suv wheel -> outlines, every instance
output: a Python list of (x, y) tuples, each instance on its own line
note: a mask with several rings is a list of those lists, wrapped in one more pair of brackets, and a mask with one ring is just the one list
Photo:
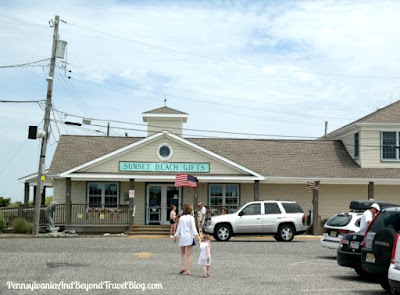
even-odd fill
[(274, 239), (277, 241), (282, 241), (280, 236), (278, 235), (274, 235)]
[(215, 230), (214, 237), (217, 241), (228, 241), (232, 235), (230, 227), (228, 225), (224, 225), (218, 225)]
[(396, 231), (390, 228), (383, 228), (383, 229), (377, 232), (374, 238), (372, 246), (372, 251), (374, 254), (376, 259), (376, 263), (380, 264), (381, 265), (389, 265), (391, 260), (392, 251), (396, 235), (397, 235)]
[(284, 224), (279, 227), (278, 234), (277, 234), (280, 240), (283, 241), (288, 242), (293, 240), (295, 233), (293, 226), (292, 226), (288, 224)]
[(367, 279), (371, 276), (370, 273), (366, 272), (367, 271), (362, 270), (361, 266), (360, 268), (355, 268), (355, 272), (362, 278)]
[(390, 294), (391, 292), (391, 286), (389, 284), (388, 278), (383, 278), (382, 280), (381, 278), (380, 284), (383, 289), (388, 293)]

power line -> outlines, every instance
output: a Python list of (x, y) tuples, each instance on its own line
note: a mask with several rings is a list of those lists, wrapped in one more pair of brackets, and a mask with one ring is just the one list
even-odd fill
[(24, 100), (0, 100), (0, 103), (36, 103), (40, 104), (40, 102), (44, 102), (47, 100), (30, 100), (32, 101)]
[(91, 111), (89, 107), (83, 100), (79, 95), (75, 89), (73, 88), (72, 84), (68, 83), (70, 81), (69, 80), (64, 78), (66, 77), (58, 73), (56, 74), (60, 77), (62, 78), (58, 80), (60, 81), (62, 86), (68, 93), (73, 99), (78, 106), (88, 115), (90, 115), (89, 113), (91, 113), (91, 115), (94, 115)]
[[(318, 137), (300, 136), (288, 136), (282, 135), (260, 134), (246, 133), (234, 132), (207, 130), (194, 129), (186, 128), (182, 128), (183, 130), (187, 130), (197, 132), (204, 132), (217, 133), (236, 135), (258, 136), (265, 137), (279, 137), (292, 139), (291, 143), (292, 142), (298, 142), (302, 137), (304, 142), (318, 143), (325, 141), (333, 141), (331, 140), (322, 140), (324, 139), (314, 140)], [(65, 113), (55, 110), (56, 111), (72, 117), (83, 118), (89, 119), (95, 121), (111, 122), (124, 124), (144, 126), (157, 127), (161, 127), (161, 126), (141, 124), (137, 123), (133, 123), (115, 120), (111, 120), (90, 118)], [(369, 148), (375, 148), (373, 150), (377, 150), (384, 145), (360, 144), (359, 143), (358, 147)], [(114, 126), (113, 129), (125, 130), (129, 130), (143, 132), (147, 132), (147, 130)], [(93, 126), (107, 128), (107, 125), (94, 124), (90, 124)], [(200, 135), (201, 137), (208, 138), (220, 138), (222, 137), (210, 136), (204, 136)], [(342, 144), (348, 147), (354, 147), (354, 144)], [(197, 134), (184, 134), (190, 136), (200, 136)], [(281, 141), (286, 139), (267, 139), (272, 140)], [(229, 138), (239, 140), (245, 138)], [(64, 124), (65, 124), (65, 121), (57, 121)], [(168, 129), (180, 129), (180, 128), (171, 128)], [(83, 129), (94, 131), (88, 128)], [(290, 142), (290, 139), (285, 141)], [(73, 126), (76, 127), (81, 127), (79, 126)]]
[[(172, 94), (168, 94), (168, 96), (191, 101), (195, 101), (205, 103), (216, 105), (245, 109), (255, 111), (259, 111), (278, 114), (291, 115), (305, 117), (312, 117), (328, 119), (349, 119), (346, 117), (322, 116), (316, 115), (309, 115), (287, 112), (282, 112), (263, 109), (259, 108), (255, 108), (243, 106), (233, 105), (222, 103), (216, 102), (212, 102), (204, 100), (186, 97)], [(113, 82), (107, 81), (88, 75), (81, 75), (105, 83), (116, 85), (122, 87), (133, 89), (148, 93), (160, 95), (164, 96), (166, 94), (157, 91), (149, 90), (141, 88)], [(80, 80), (75, 78), (73, 79)]]
[(2, 173), (16, 156), (17, 156), (20, 151), (24, 146), (28, 140), (28, 139), (24, 141), (24, 142), (18, 149), (5, 165), (3, 167), (0, 171), (0, 176)]
[[(257, 136), (272, 137), (295, 138), (304, 138), (315, 139), (318, 137), (302, 136), (292, 136), (264, 134), (254, 133), (231, 132), (227, 131), (204, 130), (202, 129), (182, 128), (183, 130), (199, 132), (219, 133), (226, 134), (238, 135)], [(64, 112), (55, 109), (56, 112), (62, 113), (67, 116), (79, 118), (84, 119), (88, 119), (93, 121), (108, 122), (131, 125), (142, 126), (147, 127), (147, 126), (159, 128), (163, 128), (165, 126), (153, 125), (143, 124), (139, 123), (135, 123), (117, 120), (104, 119), (92, 118), (85, 117)], [(127, 128), (117, 127), (119, 128), (117, 129), (129, 129)], [(182, 129), (180, 128), (170, 128), (173, 129)], [(98, 127), (107, 127), (105, 126), (101, 126), (101, 125)], [(96, 126), (95, 124), (91, 124), (91, 125)], [(113, 128), (118, 128), (114, 126)]]
[[(181, 91), (184, 92), (188, 92), (210, 97), (227, 99), (230, 100), (243, 100), (243, 98), (237, 97), (232, 97), (226, 96), (207, 93), (202, 92), (194, 90), (187, 89), (183, 89), (164, 85), (158, 85), (158, 87)], [(246, 98), (246, 102), (251, 101), (256, 103), (260, 103), (268, 105), (272, 105), (282, 107), (293, 107), (292, 105), (272, 103), (268, 102), (260, 102), (259, 100)], [(86, 69), (92, 72), (102, 74), (106, 73), (112, 76), (113, 74), (105, 72), (96, 71), (92, 69), (85, 67), (75, 65), (68, 62), (61, 62), (74, 67), (79, 68)], [(316, 93), (305, 93), (291, 92), (300, 96), (314, 96)], [(344, 109), (334, 109), (342, 112), (349, 112), (354, 113), (354, 110)], [(69, 70), (69, 73), (85, 76), (82, 72), (77, 72)], [(320, 105), (315, 105), (312, 109), (326, 109), (319, 106)], [(329, 108), (330, 113), (332, 110), (332, 108)], [(63, 67), (59, 66), (57, 67), (64, 69)]]
[[(21, 64), (12, 65), (8, 65), (0, 66), (0, 68), (10, 68), (25, 67), (33, 65), (41, 62), (50, 60), (50, 58), (45, 58), (47, 59), (44, 59), (37, 61)], [(36, 65), (34, 66), (45, 67), (42, 65)]]
[[(199, 53), (180, 50), (144, 42), (127, 38), (104, 32), (90, 28), (68, 22), (62, 21), (66, 24), (97, 33), (103, 35), (114, 38), (134, 43), (153, 48), (167, 51), (183, 55), (193, 56), (218, 62), (226, 63), (235, 64), (242, 66), (251, 66), (260, 68), (267, 66), (253, 63), (242, 62), (235, 60), (231, 60), (205, 55)], [(373, 79), (396, 80), (400, 80), (400, 77), (373, 76), (365, 75), (354, 75), (338, 73), (314, 72), (312, 71), (298, 70), (278, 67), (272, 66), (268, 66), (276, 70), (289, 72), (310, 74), (322, 76), (333, 76), (349, 78)]]

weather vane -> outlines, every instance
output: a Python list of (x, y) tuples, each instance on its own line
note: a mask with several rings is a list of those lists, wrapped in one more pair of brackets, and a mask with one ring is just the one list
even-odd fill
[(166, 94), (164, 100), (165, 106), (166, 108), (167, 102)]

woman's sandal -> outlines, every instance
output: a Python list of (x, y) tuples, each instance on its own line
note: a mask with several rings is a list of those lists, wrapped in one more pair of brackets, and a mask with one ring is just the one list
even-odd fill
[(186, 273), (188, 274), (186, 275), (191, 276), (191, 273), (189, 272)]
[(185, 269), (183, 269), (178, 273), (181, 274), (185, 273)]

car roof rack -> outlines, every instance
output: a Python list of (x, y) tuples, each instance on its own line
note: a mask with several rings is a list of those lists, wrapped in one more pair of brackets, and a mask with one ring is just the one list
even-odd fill
[(355, 200), (350, 202), (350, 208), (351, 212), (363, 212), (368, 209), (369, 209), (372, 204), (377, 203), (381, 208), (382, 209), (390, 207), (399, 207), (400, 205), (398, 204), (390, 203), (385, 201), (367, 200)]

